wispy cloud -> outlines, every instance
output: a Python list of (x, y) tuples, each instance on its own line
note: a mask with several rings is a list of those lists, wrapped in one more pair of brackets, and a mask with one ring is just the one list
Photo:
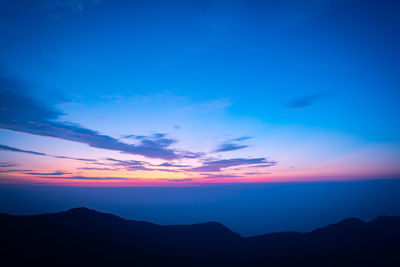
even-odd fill
[(23, 173), (24, 172), (29, 172), (33, 170), (16, 169), (9, 169), (7, 170), (0, 170), (0, 173), (12, 173), (19, 172)]
[(97, 177), (79, 176), (43, 176), (39, 178), (50, 179), (59, 179), (78, 180), (135, 180), (131, 178), (117, 177)]
[(265, 166), (275, 166), (277, 163), (274, 161), (269, 161), (265, 158), (248, 158), (250, 159), (242, 158), (235, 158), (231, 159), (228, 159), (211, 161), (205, 162), (202, 166), (193, 168), (188, 171), (197, 172), (218, 172), (225, 168), (236, 166), (246, 166), (251, 165), (262, 164)]
[(320, 101), (320, 100), (326, 96), (327, 95), (323, 93), (319, 93), (317, 94), (313, 94), (304, 96), (294, 99), (291, 101), (287, 103), (286, 107), (291, 110), (305, 108), (313, 105)]
[(158, 165), (156, 166), (165, 167), (176, 167), (180, 168), (185, 167), (189, 167), (188, 165), (184, 165), (174, 164), (166, 162)]
[(101, 134), (96, 131), (82, 127), (78, 124), (58, 120), (62, 114), (61, 112), (40, 102), (27, 94), (28, 88), (21, 81), (7, 77), (0, 76), (0, 104), (2, 108), (0, 111), (0, 129), (6, 129), (14, 131), (55, 138), (87, 144), (92, 147), (117, 151), (130, 154), (139, 155), (151, 158), (158, 158), (167, 160), (171, 160), (181, 158), (191, 158), (200, 157), (201, 154), (185, 151), (176, 151), (168, 147), (177, 141), (171, 138), (167, 138), (162, 134), (158, 134), (151, 136), (145, 136), (141, 137), (132, 135), (138, 142), (138, 144), (127, 144), (107, 135)]
[(0, 162), (0, 166), (1, 168), (14, 167), (19, 166), (18, 164), (10, 162)]
[(25, 172), (29, 172), (33, 170), (23, 169), (7, 169), (9, 168), (21, 166), (19, 164), (11, 162), (0, 162), (0, 173), (8, 173)]
[[(111, 166), (118, 167), (122, 168), (127, 171), (153, 171), (174, 172), (180, 172), (181, 170), (174, 169), (170, 169), (168, 168), (173, 167), (175, 168), (178, 166), (182, 166), (186, 167), (188, 166), (180, 165), (175, 165), (167, 163), (156, 165), (152, 164), (148, 162), (135, 160), (122, 160), (111, 158), (106, 158), (106, 160), (110, 162), (108, 163), (101, 163), (107, 166)], [(164, 168), (158, 168), (160, 167), (166, 167)]]
[(64, 159), (68, 159), (86, 162), (93, 163), (97, 161), (94, 159), (88, 159), (71, 157), (54, 155), (44, 153), (30, 150), (25, 150), (0, 144), (0, 150), (4, 150), (8, 151), (24, 153), (42, 156), (46, 156), (55, 158)]
[(247, 140), (252, 138), (249, 136), (244, 136), (242, 137), (241, 137), (233, 139), (233, 141), (242, 141)]
[(188, 182), (193, 180), (190, 178), (184, 178), (182, 179), (158, 179), (161, 180), (171, 182)]
[(215, 152), (224, 152), (236, 150), (242, 149), (248, 147), (247, 145), (241, 145), (233, 143), (226, 143), (219, 145)]
[(4, 150), (16, 152), (26, 153), (35, 155), (48, 156), (46, 153), (44, 153), (28, 150), (24, 150), (13, 147), (7, 146), (5, 145), (1, 145), (0, 143), (0, 150)]
[[(71, 159), (85, 162), (89, 164), (89, 166), (76, 168), (82, 170), (116, 171), (123, 169), (127, 171), (149, 171), (172, 172), (218, 172), (225, 168), (237, 166), (244, 166), (252, 168), (256, 167), (261, 168), (270, 167), (276, 165), (276, 161), (270, 161), (264, 158), (252, 158), (248, 159), (244, 158), (239, 158), (219, 160), (214, 160), (210, 159), (205, 161), (202, 166), (193, 168), (188, 165), (183, 165), (166, 162), (155, 165), (145, 161), (131, 160), (123, 160), (111, 158), (106, 158), (104, 162), (98, 162), (92, 159), (84, 159), (61, 156), (57, 156), (35, 151), (21, 149), (0, 144), (0, 149), (3, 150), (22, 153), (59, 158)], [(28, 175), (45, 176), (57, 176), (71, 174), (66, 172), (60, 171), (47, 173), (35, 172), (31, 172), (31, 170), (3, 170), (2, 173), (13, 172), (24, 172)], [(210, 174), (203, 178), (231, 178), (236, 176), (229, 175), (213, 176)], [(0, 162), (0, 167), (14, 167), (19, 165), (9, 162)], [(98, 165), (104, 167), (91, 167), (90, 165)]]
[(23, 173), (28, 175), (43, 176), (48, 175), (50, 176), (69, 175), (73, 173), (61, 171), (56, 171), (54, 172), (29, 172)]
[(256, 165), (248, 166), (250, 168), (265, 168), (273, 166), (277, 164), (277, 162), (273, 161), (271, 161), (275, 164), (273, 165), (269, 164), (271, 163), (264, 164), (260, 164)]
[(201, 178), (208, 179), (216, 179), (233, 178), (239, 178), (243, 176), (231, 174), (205, 174), (205, 176)]
[(68, 159), (80, 161), (89, 162), (96, 162), (96, 160), (94, 159), (79, 158), (71, 157), (64, 156), (48, 155), (53, 157), (55, 158), (64, 159)]
[(238, 138), (230, 140), (229, 140), (219, 145), (214, 151), (215, 152), (224, 152), (237, 150), (242, 149), (248, 147), (247, 145), (244, 145), (239, 142), (241, 142), (249, 139), (252, 137), (245, 136), (243, 137)]
[[(225, 168), (236, 166), (248, 166), (261, 165), (270, 167), (277, 164), (264, 158), (239, 158), (218, 160), (205, 158), (205, 153), (199, 153), (171, 148), (178, 141), (164, 133), (156, 133), (149, 135), (137, 135), (131, 134), (123, 137), (126, 142), (70, 122), (60, 120), (60, 116), (64, 113), (35, 99), (33, 94), (29, 93), (28, 86), (21, 81), (0, 75), (0, 104), (2, 108), (0, 112), (0, 129), (5, 129), (20, 132), (82, 143), (94, 147), (135, 155), (166, 160), (166, 162), (159, 164), (152, 164), (146, 161), (132, 160), (124, 160), (109, 158), (102, 160), (79, 158), (49, 154), (32, 150), (22, 149), (0, 144), (0, 149), (9, 151), (56, 158), (61, 159), (68, 159), (80, 161), (90, 164), (97, 164), (101, 167), (84, 166), (77, 169), (85, 170), (114, 171), (114, 170), (141, 171), (186, 172), (218, 172)], [(214, 152), (232, 151), (248, 147), (240, 142), (250, 139), (250, 137), (244, 136), (229, 140), (219, 146)], [(181, 159), (199, 159), (204, 163), (199, 168), (172, 162)], [(28, 172), (26, 174), (48, 176), (60, 176), (60, 172), (47, 174)]]
[(110, 161), (110, 165), (113, 166), (119, 166), (124, 167), (125, 170), (137, 171), (138, 170), (147, 170), (149, 169), (145, 166), (149, 163), (143, 161), (131, 160), (122, 160), (111, 158), (107, 158), (106, 160)]

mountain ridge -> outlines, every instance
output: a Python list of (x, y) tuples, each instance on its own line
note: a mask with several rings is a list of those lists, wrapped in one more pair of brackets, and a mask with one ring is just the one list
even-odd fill
[(242, 237), (222, 224), (215, 221), (184, 225), (160, 225), (144, 221), (127, 220), (109, 213), (104, 213), (82, 207), (59, 212), (35, 215), (16, 215), (0, 214), (1, 257), (13, 259), (21, 264), (37, 263), (43, 266), (83, 263), (91, 265), (125, 265), (134, 264), (142, 266), (302, 266), (352, 266), (362, 264), (366, 266), (397, 266), (400, 262), (400, 227), (400, 217), (383, 215), (369, 222), (364, 222), (356, 218), (350, 218), (304, 233), (287, 231), (248, 237)]

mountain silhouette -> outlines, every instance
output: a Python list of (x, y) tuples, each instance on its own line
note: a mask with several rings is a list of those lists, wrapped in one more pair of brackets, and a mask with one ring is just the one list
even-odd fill
[(346, 219), (339, 222), (307, 233), (291, 232), (274, 233), (246, 238), (233, 232), (219, 222), (211, 222), (188, 225), (178, 225), (164, 226), (147, 222), (128, 220), (112, 215), (85, 208), (76, 208), (64, 212), (27, 216), (14, 216), (0, 213), (0, 236), (1, 244), (0, 251), (1, 261), (8, 263), (2, 266), (171, 266), (400, 266), (400, 217), (381, 216), (367, 223), (355, 218)]

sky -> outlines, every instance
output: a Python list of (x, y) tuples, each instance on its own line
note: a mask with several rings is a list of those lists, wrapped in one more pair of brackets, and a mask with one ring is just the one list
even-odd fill
[(399, 119), (399, 74), (400, 45), (398, 12), (400, 6), (397, 1), (174, 1), (43, 0), (37, 1), (6, 1), (1, 2), (0, 60), (1, 114), (0, 129), (1, 183), (77, 185), (81, 186), (200, 185), (204, 183), (233, 183), (378, 179), (397, 178), (400, 172)]
[[(210, 186), (266, 186), (273, 183), (297, 184), (386, 181), (400, 178), (400, 49), (399, 18), (400, 2), (369, 0), (270, 0), (266, 1), (230, 0), (179, 1), (67, 0), (0, 0), (0, 188), (20, 188), (18, 195), (22, 195), (26, 186), (34, 189), (59, 187), (112, 189), (133, 187), (164, 188), (197, 187), (209, 190)], [(12, 206), (6, 204), (4, 210), (9, 211)]]

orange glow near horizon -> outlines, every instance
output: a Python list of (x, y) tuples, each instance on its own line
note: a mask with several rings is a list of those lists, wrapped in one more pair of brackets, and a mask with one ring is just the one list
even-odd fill
[[(280, 150), (270, 158), (230, 156), (230, 158), (216, 157), (184, 158), (170, 161), (120, 153), (113, 151), (96, 149), (80, 144), (34, 136), (33, 141), (47, 142), (48, 145), (43, 150), (38, 147), (29, 147), (22, 151), (0, 151), (1, 158), (6, 158), (0, 171), (0, 183), (7, 184), (25, 184), (79, 186), (195, 186), (214, 184), (297, 182), (344, 181), (395, 178), (400, 178), (400, 167), (397, 163), (398, 153), (396, 149), (379, 146), (368, 147), (362, 150), (328, 157), (317, 157), (313, 155), (308, 158), (300, 158), (302, 151), (290, 151), (284, 153)], [(328, 154), (328, 149), (321, 146), (316, 154)], [(51, 148), (57, 148), (62, 151), (51, 152)], [(73, 157), (75, 151), (79, 151), (78, 156)], [(60, 157), (65, 154), (69, 157)]]
[(258, 183), (266, 183), (317, 182), (348, 181), (368, 180), (377, 179), (395, 179), (400, 176), (396, 173), (388, 173), (384, 175), (359, 175), (355, 174), (345, 175), (319, 175), (315, 174), (307, 175), (300, 173), (296, 174), (280, 174), (254, 175), (239, 177), (214, 178), (190, 177), (188, 176), (180, 178), (168, 177), (160, 178), (156, 175), (148, 175), (148, 177), (131, 177), (123, 175), (103, 176), (95, 176), (82, 174), (82, 179), (75, 177), (72, 179), (67, 176), (61, 176), (56, 178), (34, 177), (27, 175), (7, 175), (6, 179), (3, 174), (0, 183), (7, 184), (21, 184), (44, 185), (70, 186), (77, 187), (145, 187), (149, 186), (153, 187), (164, 186), (195, 186), (219, 184)]

